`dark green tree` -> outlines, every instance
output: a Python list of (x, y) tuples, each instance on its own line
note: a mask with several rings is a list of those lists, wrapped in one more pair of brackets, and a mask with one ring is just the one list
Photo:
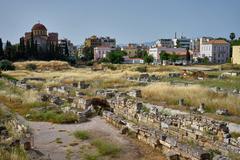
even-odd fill
[(154, 61), (154, 57), (151, 55), (145, 55), (144, 58), (144, 63), (150, 64), (151, 63)]
[(11, 56), (12, 52), (12, 45), (10, 41), (8, 41), (6, 42), (5, 51), (5, 58), (9, 60), (12, 58), (12, 54)]
[(186, 61), (189, 63), (191, 59), (191, 54), (190, 56), (189, 48), (187, 48), (186, 57)]
[(160, 56), (161, 63), (163, 60), (169, 60), (169, 54), (165, 51), (161, 51)]
[(4, 56), (3, 45), (2, 39), (0, 37), (0, 59), (3, 59)]
[(176, 62), (179, 58), (178, 54), (177, 56), (175, 52), (174, 51), (172, 55), (170, 55), (170, 59), (172, 62)]
[(134, 58), (143, 58), (147, 55), (147, 51), (143, 50), (137, 50), (136, 55)]
[(93, 60), (94, 56), (94, 51), (92, 47), (84, 47), (83, 50), (84, 59), (87, 61), (89, 61)]
[(235, 38), (236, 38), (235, 33), (231, 32), (233, 33), (230, 33), (230, 36), (229, 36), (232, 42)]
[(123, 56), (126, 54), (124, 52), (117, 50), (113, 51), (112, 50), (109, 54), (108, 53), (106, 57), (109, 61), (110, 62), (114, 64), (120, 64), (124, 61)]
[(25, 59), (26, 57), (26, 49), (24, 41), (24, 38), (23, 37), (21, 38), (20, 39), (19, 47), (18, 52), (18, 56), (19, 54), (18, 58), (21, 59)]
[(176, 45), (177, 43), (176, 47), (179, 48), (181, 47), (180, 44), (179, 38), (178, 40), (177, 38)]
[(26, 49), (25, 54), (26, 52), (26, 59), (30, 59), (31, 53), (31, 47), (30, 42), (31, 41), (27, 40), (26, 45)]

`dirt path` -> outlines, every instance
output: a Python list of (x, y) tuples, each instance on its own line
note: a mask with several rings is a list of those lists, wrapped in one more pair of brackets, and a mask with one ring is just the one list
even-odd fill
[[(77, 130), (85, 130), (90, 131), (90, 133), (94, 134), (94, 137), (107, 139), (115, 144), (119, 145), (122, 150), (119, 155), (115, 159), (121, 160), (130, 159), (146, 159), (146, 150), (143, 150), (143, 147), (134, 142), (130, 138), (120, 134), (119, 130), (106, 123), (104, 120), (99, 117), (95, 117), (88, 122), (79, 124), (61, 125), (57, 124), (53, 124), (45, 122), (28, 122), (29, 126), (33, 129), (34, 135), (34, 148), (40, 151), (54, 160), (77, 160), (82, 159), (84, 154), (81, 150), (85, 146), (89, 146), (89, 141), (84, 141), (78, 140), (71, 134)], [(57, 143), (56, 141), (57, 137), (62, 143)], [(152, 151), (149, 152), (153, 153)]]

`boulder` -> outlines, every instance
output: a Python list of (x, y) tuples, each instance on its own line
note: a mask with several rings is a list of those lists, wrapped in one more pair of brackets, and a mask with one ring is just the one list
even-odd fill
[(216, 112), (217, 115), (222, 115), (226, 116), (230, 114), (229, 113), (227, 109), (218, 109)]

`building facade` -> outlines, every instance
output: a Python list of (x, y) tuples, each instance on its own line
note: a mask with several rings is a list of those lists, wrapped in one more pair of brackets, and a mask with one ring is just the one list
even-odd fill
[(114, 48), (112, 48), (108, 46), (98, 46), (100, 47), (95, 47), (94, 50), (94, 61), (96, 61), (101, 60), (101, 59), (106, 57), (108, 53), (109, 53), (114, 50), (116, 49)]
[(42, 24), (41, 23), (37, 23), (32, 27), (31, 32), (26, 32), (24, 38), (25, 45), (27, 45), (27, 43), (30, 43), (33, 38), (34, 43), (37, 44), (37, 48), (40, 52), (43, 51), (47, 51), (48, 48), (50, 44), (57, 45), (58, 45), (58, 33), (49, 33), (47, 32), (47, 28)]
[(66, 54), (70, 55), (74, 55), (76, 53), (77, 47), (73, 45), (73, 43), (69, 40), (65, 38), (64, 39), (60, 39), (59, 42), (59, 50), (61, 54), (68, 55)]
[[(160, 55), (161, 52), (164, 51), (169, 54), (175, 54), (179, 57), (183, 59), (186, 57), (187, 50), (184, 48), (173, 48), (157, 47), (153, 47), (155, 48), (150, 48), (149, 51), (149, 55), (152, 55), (154, 57), (154, 61), (155, 63), (159, 63), (161, 62)], [(192, 52), (190, 52), (190, 53), (192, 57)]]
[(172, 39), (161, 39), (157, 40), (155, 44), (156, 44), (157, 47), (163, 47), (170, 48), (174, 48), (174, 43)]
[(140, 58), (129, 58), (128, 56), (124, 56), (124, 63), (127, 64), (143, 64), (144, 62), (144, 60)]
[(235, 64), (240, 64), (240, 46), (233, 46), (232, 55), (232, 63)]
[(94, 35), (95, 36), (91, 36), (90, 38), (85, 39), (85, 42), (84, 43), (85, 47), (91, 47), (93, 48), (101, 46), (107, 46), (113, 48), (117, 47), (116, 46), (116, 40), (112, 38), (108, 37), (98, 37)]
[(226, 63), (228, 59), (230, 56), (230, 44), (224, 40), (209, 40), (211, 41), (201, 44), (200, 49), (200, 57), (205, 58), (203, 57), (207, 57), (208, 58), (210, 62), (219, 64)]

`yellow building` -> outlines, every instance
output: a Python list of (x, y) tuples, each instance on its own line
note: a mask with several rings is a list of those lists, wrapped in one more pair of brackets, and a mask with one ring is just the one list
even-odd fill
[(233, 64), (240, 64), (240, 46), (233, 46), (232, 55), (232, 60)]

